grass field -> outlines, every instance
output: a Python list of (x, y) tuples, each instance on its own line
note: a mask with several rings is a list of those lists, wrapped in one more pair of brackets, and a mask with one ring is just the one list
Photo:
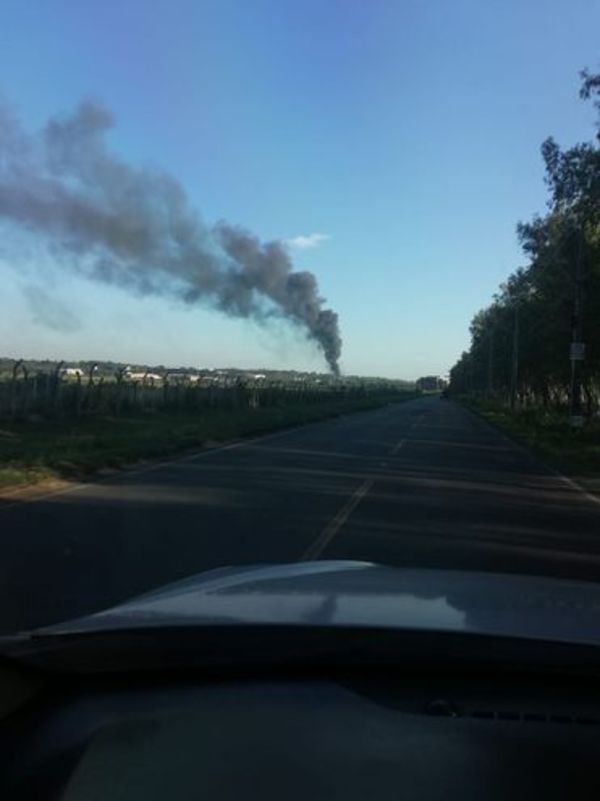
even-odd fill
[(600, 476), (600, 423), (595, 421), (580, 429), (571, 429), (566, 415), (537, 409), (529, 409), (512, 412), (506, 407), (486, 401), (462, 398), (461, 402), (484, 416), (487, 420), (503, 429), (536, 453), (548, 463), (561, 470), (586, 476)]
[(207, 410), (199, 414), (189, 415), (173, 413), (141, 414), (117, 418), (93, 417), (67, 422), (45, 421), (0, 424), (0, 489), (33, 483), (50, 478), (79, 478), (91, 475), (101, 468), (118, 467), (144, 459), (157, 459), (215, 442), (221, 442), (315, 421), (411, 398), (414, 394), (395, 391), (361, 398), (342, 399), (325, 399), (317, 403), (292, 405), (287, 407), (231, 410)]

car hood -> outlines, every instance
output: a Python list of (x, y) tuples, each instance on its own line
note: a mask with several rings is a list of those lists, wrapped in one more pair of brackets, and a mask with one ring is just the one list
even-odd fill
[(301, 563), (220, 568), (190, 577), (101, 612), (61, 624), (38, 629), (28, 635), (72, 634), (169, 627), (262, 626), (355, 627), (482, 634), (600, 646), (600, 586), (590, 583), (520, 575), (444, 570), (397, 568), (357, 561), (317, 561)]

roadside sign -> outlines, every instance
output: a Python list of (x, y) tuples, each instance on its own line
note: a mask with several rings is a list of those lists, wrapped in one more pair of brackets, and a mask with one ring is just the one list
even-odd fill
[(581, 415), (571, 415), (569, 420), (571, 428), (582, 428), (584, 424), (584, 417)]
[(577, 361), (584, 360), (585, 356), (585, 343), (579, 342), (572, 342), (570, 346), (570, 360)]

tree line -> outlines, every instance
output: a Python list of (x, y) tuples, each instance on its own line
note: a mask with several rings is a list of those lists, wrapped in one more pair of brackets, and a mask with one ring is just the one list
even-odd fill
[(517, 232), (527, 263), (513, 273), (494, 296), (492, 303), (474, 316), (470, 326), (471, 345), (450, 371), (450, 391), (460, 394), (484, 395), (515, 407), (532, 406), (571, 410), (572, 415), (591, 414), (597, 410), (600, 399), (600, 145), (600, 75), (584, 70), (581, 74), (580, 98), (593, 103), (598, 113), (595, 140), (562, 150), (551, 136), (541, 146), (549, 197), (547, 213), (517, 226)]

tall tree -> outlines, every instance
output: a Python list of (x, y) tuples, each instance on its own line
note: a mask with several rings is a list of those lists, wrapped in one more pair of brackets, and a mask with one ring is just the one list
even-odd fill
[[(547, 214), (517, 225), (517, 234), (528, 263), (516, 270), (500, 288), (491, 305), (476, 314), (471, 325), (471, 347), (450, 371), (453, 391), (482, 393), (528, 403), (560, 406), (566, 404), (570, 390), (569, 342), (574, 338), (584, 338), (587, 344), (586, 362), (581, 378), (586, 403), (590, 410), (597, 405), (600, 392), (600, 148), (592, 142), (578, 144), (564, 151), (551, 136), (541, 146), (549, 195)], [(582, 71), (580, 95), (584, 100), (592, 100), (599, 113), (597, 127), (600, 138), (600, 75)]]

